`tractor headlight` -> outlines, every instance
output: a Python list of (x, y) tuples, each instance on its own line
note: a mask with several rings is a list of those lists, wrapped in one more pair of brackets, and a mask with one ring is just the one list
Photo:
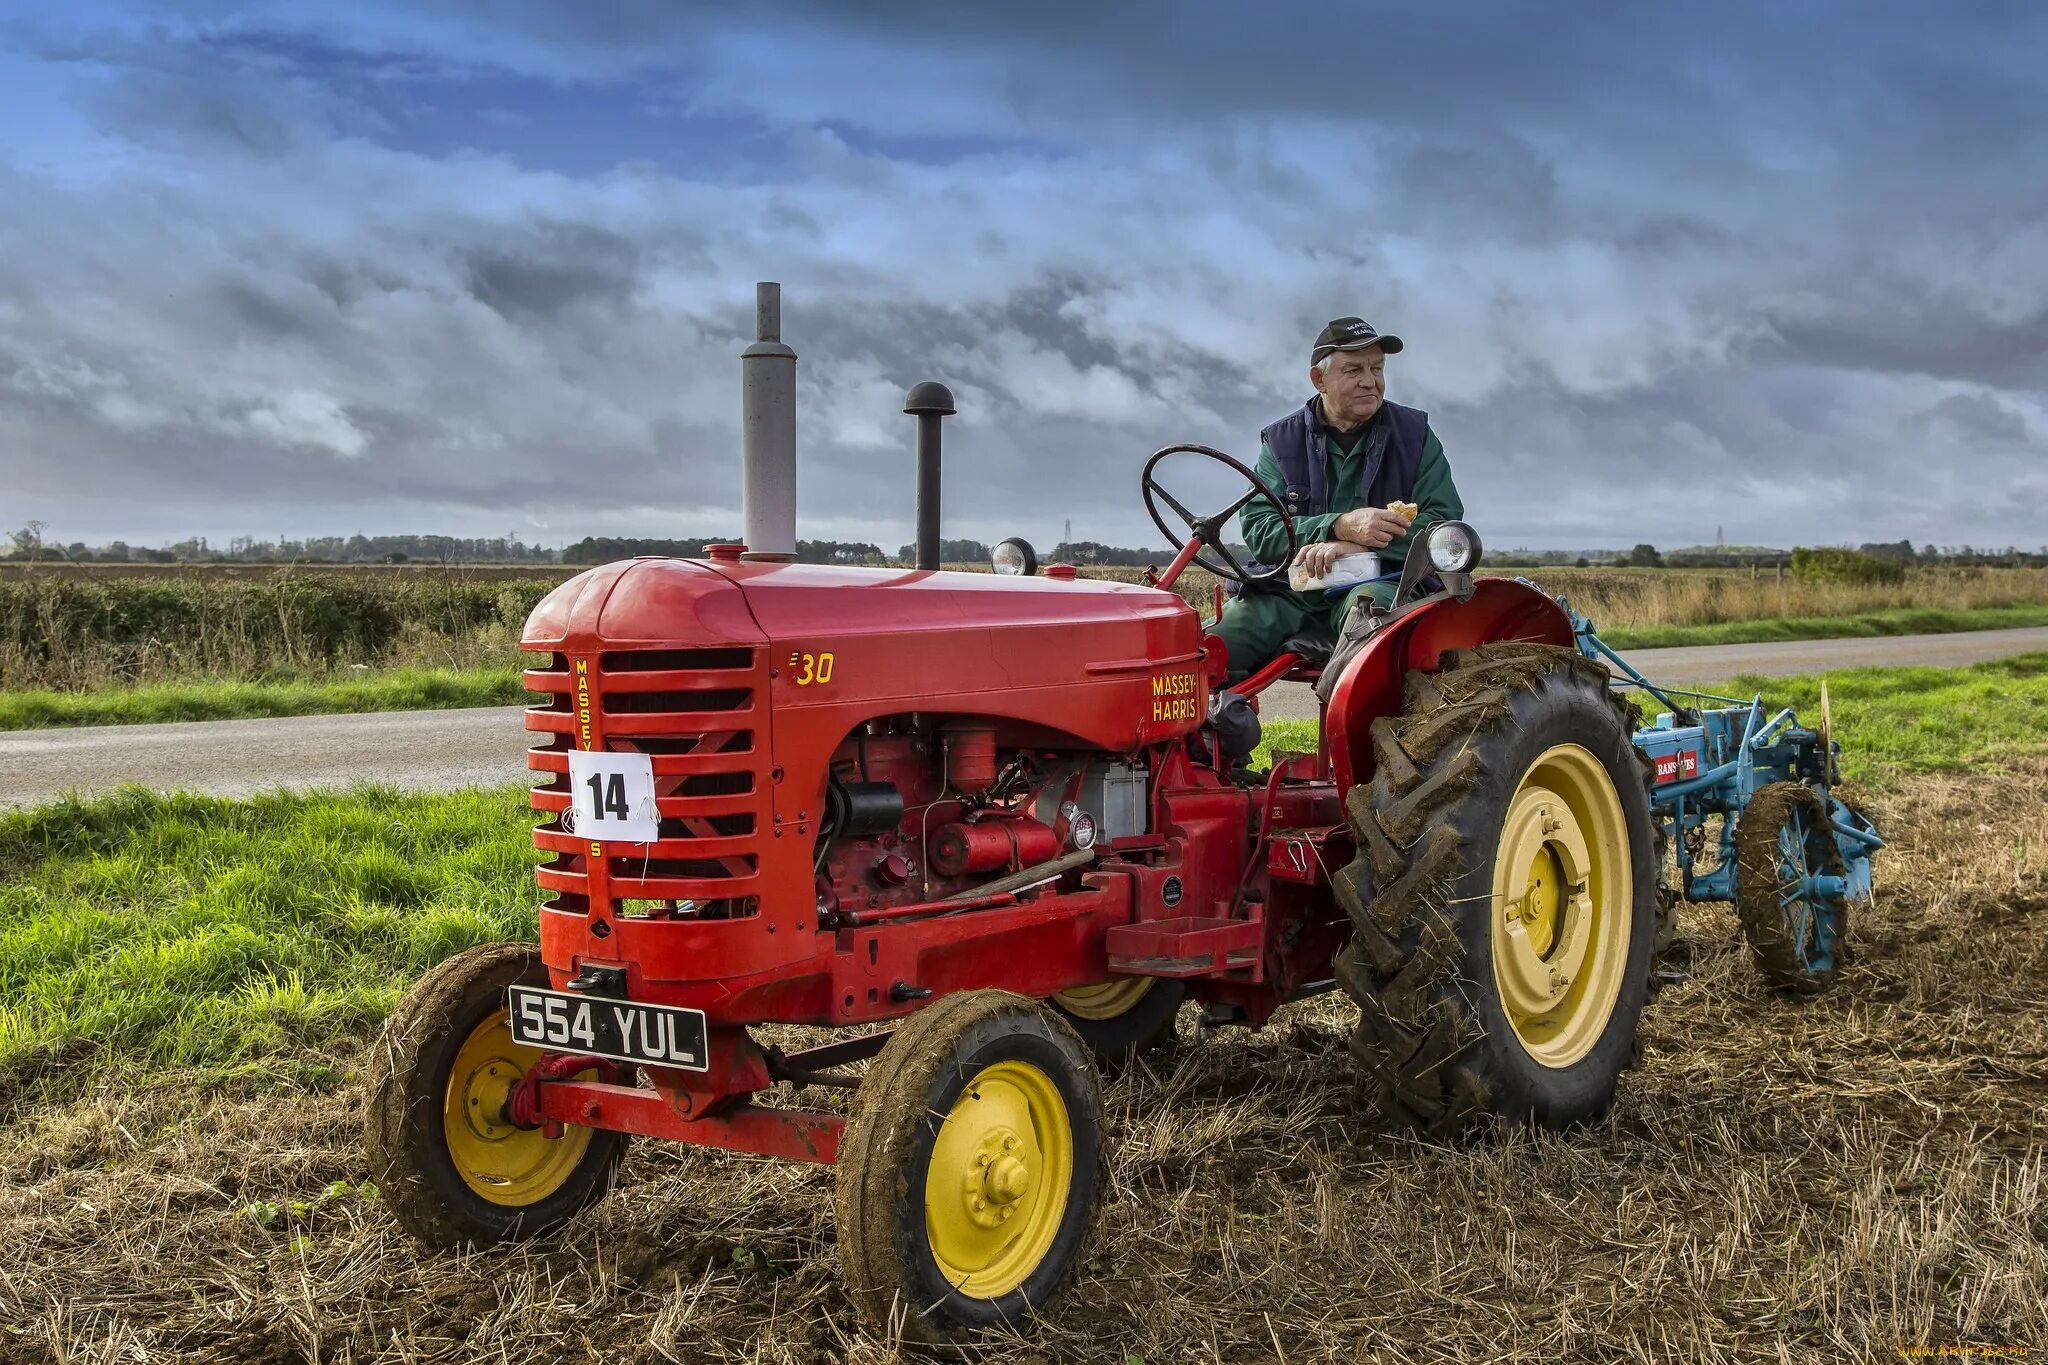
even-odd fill
[(1038, 565), (1035, 552), (1028, 542), (1021, 538), (1014, 537), (1004, 540), (994, 547), (991, 553), (992, 568), (996, 574), (1008, 576), (1029, 576), (1036, 573)]
[(1482, 547), (1478, 534), (1469, 524), (1454, 520), (1437, 522), (1430, 530), (1428, 538), (1428, 553), (1432, 564), (1438, 572), (1464, 574), (1469, 573), (1480, 563)]

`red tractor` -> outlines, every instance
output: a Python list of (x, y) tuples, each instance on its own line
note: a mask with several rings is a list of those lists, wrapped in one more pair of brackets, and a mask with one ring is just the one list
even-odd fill
[[(1098, 1066), (1160, 1041), (1190, 999), (1209, 1020), (1261, 1025), (1287, 1002), (1341, 988), (1358, 1007), (1353, 1050), (1364, 1085), (1389, 1123), (1445, 1138), (1488, 1116), (1560, 1127), (1599, 1113), (1613, 1098), (1649, 987), (1660, 899), (1647, 763), (1632, 742), (1633, 710), (1578, 650), (1567, 611), (1526, 583), (1472, 577), (1478, 539), (1456, 522), (1418, 532), (1412, 579), (1434, 566), (1441, 586), (1410, 582), (1325, 678), (1311, 642), (1228, 690), (1220, 645), (1172, 585), (1196, 557), (1224, 578), (1247, 577), (1220, 535), (1231, 514), (1189, 515), (1156, 479), (1167, 457), (1222, 459), (1268, 497), (1251, 471), (1214, 451), (1178, 446), (1145, 467), (1145, 498), (1189, 523), (1176, 558), (1150, 585), (1080, 580), (1066, 567), (1013, 575), (768, 563), (716, 545), (701, 559), (640, 558), (583, 572), (535, 608), (523, 644), (543, 657), (525, 683), (550, 699), (528, 711), (540, 866), (539, 944), (477, 948), (429, 972), (396, 1011), (373, 1063), (368, 1133), (378, 1185), (407, 1229), (441, 1246), (526, 1236), (558, 1225), (605, 1192), (630, 1134), (837, 1165), (837, 1231), (847, 1289), (870, 1320), (919, 1338), (1014, 1321), (1045, 1304), (1076, 1265), (1097, 1195), (1101, 1137)], [(1281, 677), (1318, 681), (1324, 704), (1318, 751), (1280, 754), (1255, 775), (1210, 715), (1229, 691), (1249, 699)], [(837, 1030), (792, 1051), (756, 1037), (761, 1025)], [(782, 1088), (851, 1088), (850, 1104), (795, 1108)]]

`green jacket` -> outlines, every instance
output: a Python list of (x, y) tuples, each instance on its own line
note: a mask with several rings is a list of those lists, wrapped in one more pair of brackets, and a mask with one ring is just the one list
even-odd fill
[[(1335, 539), (1331, 527), (1341, 515), (1362, 505), (1361, 481), (1364, 459), (1355, 446), (1352, 453), (1340, 453), (1338, 440), (1329, 442), (1327, 465), (1332, 511), (1325, 515), (1295, 517), (1296, 534), (1301, 545)], [(1465, 513), (1462, 500), (1453, 481), (1450, 465), (1433, 427), (1428, 431), (1411, 498), (1418, 506), (1416, 525), (1443, 519), (1461, 519)], [(1280, 564), (1287, 559), (1287, 539), (1281, 511), (1263, 496), (1255, 497), (1239, 514), (1245, 544), (1262, 564)], [(1284, 489), (1285, 481), (1270, 448), (1262, 441), (1256, 472), (1271, 488)], [(1411, 537), (1405, 533), (1377, 551), (1386, 572), (1403, 564)]]

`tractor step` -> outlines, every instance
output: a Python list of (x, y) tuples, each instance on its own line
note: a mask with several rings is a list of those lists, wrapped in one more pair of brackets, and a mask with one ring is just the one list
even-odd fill
[(1120, 974), (1185, 978), (1258, 967), (1264, 927), (1259, 920), (1183, 917), (1113, 927), (1108, 931), (1105, 944), (1110, 969)]

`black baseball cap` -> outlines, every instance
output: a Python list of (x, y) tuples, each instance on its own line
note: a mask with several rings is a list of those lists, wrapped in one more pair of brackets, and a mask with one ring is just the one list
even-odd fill
[(1318, 362), (1333, 352), (1365, 349), (1377, 345), (1386, 354), (1399, 353), (1403, 348), (1403, 341), (1397, 336), (1380, 334), (1368, 323), (1357, 317), (1346, 317), (1333, 320), (1320, 333), (1312, 350), (1311, 363)]

